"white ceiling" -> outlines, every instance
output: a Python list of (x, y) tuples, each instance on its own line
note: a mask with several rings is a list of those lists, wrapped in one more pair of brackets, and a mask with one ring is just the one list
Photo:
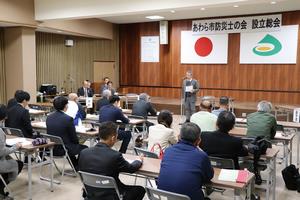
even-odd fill
[[(300, 0), (62, 0), (35, 0), (35, 14), (36, 20), (43, 21), (47, 20), (64, 19), (97, 18), (114, 23), (132, 23), (154, 21), (145, 18), (146, 16), (153, 15), (159, 15), (165, 17), (165, 20), (170, 20), (196, 18), (214, 17), (236, 15), (241, 15), (278, 12), (296, 10), (300, 10)], [(272, 1), (276, 1), (276, 4), (271, 4)], [(234, 5), (240, 6), (235, 9)], [(201, 10), (201, 8), (205, 8), (205, 10)], [(175, 11), (175, 13), (171, 13), (171, 11)]]

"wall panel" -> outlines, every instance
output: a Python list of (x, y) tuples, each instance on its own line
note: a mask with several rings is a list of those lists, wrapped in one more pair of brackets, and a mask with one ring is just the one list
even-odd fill
[[(257, 101), (261, 99), (268, 99), (275, 102), (288, 103), (300, 103), (299, 95), (300, 91), (300, 41), (300, 33), (298, 39), (298, 53), (297, 64), (275, 64), (277, 65), (263, 64), (256, 65), (250, 64), (239, 64), (239, 58), (240, 34), (229, 34), (228, 64), (223, 65), (219, 64), (180, 64), (180, 36), (182, 30), (190, 30), (192, 20), (178, 20), (174, 21), (169, 21), (169, 45), (160, 45), (160, 63), (140, 63), (140, 36), (159, 35), (159, 22), (128, 24), (120, 25), (120, 76), (121, 80), (120, 85), (130, 92), (141, 91), (150, 92), (158, 96), (173, 97), (179, 97), (179, 90), (185, 71), (189, 69), (193, 70), (194, 76), (199, 81), (202, 88), (201, 95), (207, 95), (211, 94), (218, 95), (231, 94), (233, 98), (243, 101)], [(283, 25), (289, 25), (300, 24), (300, 11), (282, 13)]]
[[(114, 40), (102, 40), (79, 37), (37, 32), (36, 35), (37, 68), (37, 87), (39, 88), (42, 83), (52, 83), (57, 85), (59, 92), (62, 86), (68, 92), (73, 91), (77, 91), (77, 88), (81, 86), (83, 80), (90, 79), (88, 80), (93, 80), (93, 61), (115, 61), (117, 70), (119, 73), (119, 47), (118, 43), (119, 39), (118, 34), (118, 28), (114, 27)], [(65, 38), (70, 38), (74, 40), (74, 47), (65, 47)], [(115, 86), (118, 86), (119, 79), (116, 80)]]

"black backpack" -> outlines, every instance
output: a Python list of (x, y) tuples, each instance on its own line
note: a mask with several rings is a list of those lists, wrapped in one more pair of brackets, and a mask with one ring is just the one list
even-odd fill
[(298, 193), (300, 190), (300, 177), (299, 173), (298, 168), (294, 167), (296, 166), (292, 164), (282, 170), (282, 175), (287, 189), (292, 190), (297, 190), (297, 181), (298, 183)]

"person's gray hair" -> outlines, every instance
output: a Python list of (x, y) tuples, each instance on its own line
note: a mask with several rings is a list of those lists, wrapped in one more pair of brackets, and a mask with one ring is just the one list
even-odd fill
[(257, 106), (257, 110), (263, 112), (271, 113), (272, 110), (272, 106), (271, 102), (265, 101), (260, 101)]
[(148, 101), (149, 97), (150, 96), (146, 93), (141, 93), (139, 96), (140, 101), (141, 100)]
[(201, 135), (201, 131), (200, 127), (196, 124), (191, 122), (188, 122), (183, 124), (180, 130), (180, 138), (189, 142), (193, 143), (197, 141), (197, 139), (200, 139)]
[(109, 98), (111, 95), (111, 91), (106, 89), (106, 91), (105, 89), (102, 93), (102, 97), (104, 97)]

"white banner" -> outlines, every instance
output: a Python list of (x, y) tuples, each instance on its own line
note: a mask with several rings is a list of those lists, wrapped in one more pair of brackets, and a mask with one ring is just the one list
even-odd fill
[(281, 24), (281, 19), (283, 15), (280, 14), (276, 15), (254, 16), (250, 17), (228, 18), (221, 19), (201, 20), (196, 20), (192, 21), (192, 32), (197, 33), (205, 34), (234, 33), (247, 32), (270, 31), (275, 31), (280, 30)]
[(293, 112), (293, 122), (298, 122), (299, 124), (300, 120), (300, 108), (295, 108)]
[(159, 62), (159, 36), (144, 36), (142, 37), (141, 38), (141, 62)]
[(297, 60), (297, 55), (298, 33), (298, 25), (292, 25), (290, 26), (282, 26), (280, 31), (272, 32), (243, 33), (241, 33), (240, 40), (240, 64), (246, 64), (248, 63), (253, 64), (258, 64), (262, 63), (273, 64), (283, 63), (290, 64), (295, 64)]
[(181, 63), (194, 64), (227, 64), (228, 46), (228, 34), (210, 35), (204, 35), (194, 34), (190, 31), (181, 31)]

